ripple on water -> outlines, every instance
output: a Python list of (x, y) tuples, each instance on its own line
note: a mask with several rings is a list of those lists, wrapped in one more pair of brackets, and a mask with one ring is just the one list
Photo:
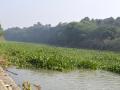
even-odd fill
[(118, 74), (113, 73), (105, 71), (93, 71), (83, 70), (77, 71), (66, 73), (50, 71), (44, 71), (42, 70), (36, 71), (21, 69), (9, 68), (9, 70), (14, 72), (18, 74), (17, 76), (13, 75), (9, 73), (17, 83), (17, 84), (21, 85), (23, 81), (25, 81), (27, 80), (34, 84), (40, 84), (42, 88), (42, 90), (120, 90), (120, 75)]

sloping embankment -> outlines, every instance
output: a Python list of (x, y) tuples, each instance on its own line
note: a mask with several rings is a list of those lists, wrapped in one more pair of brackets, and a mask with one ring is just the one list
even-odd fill
[(21, 90), (16, 84), (14, 80), (7, 74), (6, 73), (0, 66), (0, 90)]

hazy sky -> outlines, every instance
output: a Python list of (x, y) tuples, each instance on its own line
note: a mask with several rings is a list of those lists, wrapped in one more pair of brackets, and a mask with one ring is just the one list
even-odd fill
[(25, 26), (30, 26), (35, 23), (39, 21), (40, 22), (44, 24), (48, 24), (49, 23), (53, 25), (55, 25), (59, 22), (65, 22), (76, 21), (80, 21), (80, 19), (87, 16), (91, 18), (100, 18), (115, 17), (120, 16), (120, 0), (0, 0), (0, 23), (2, 24), (3, 28), (6, 28), (16, 26), (24, 27)]

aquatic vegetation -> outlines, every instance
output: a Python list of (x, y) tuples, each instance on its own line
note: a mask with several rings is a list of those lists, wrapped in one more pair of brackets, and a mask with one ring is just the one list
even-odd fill
[(20, 68), (27, 68), (44, 69), (62, 71), (80, 69), (94, 69), (92, 70), (100, 69), (114, 72), (119, 73), (120, 73), (120, 53), (118, 52), (107, 51), (91, 50), (78, 49), (70, 48), (66, 48), (56, 47), (45, 45), (26, 43), (8, 42), (4, 42), (0, 43), (0, 54), (6, 56), (9, 62), (11, 62), (11, 64), (15, 65)]
[(31, 86), (29, 82), (27, 81), (28, 82), (24, 82), (22, 86), (23, 86), (23, 90), (31, 90)]

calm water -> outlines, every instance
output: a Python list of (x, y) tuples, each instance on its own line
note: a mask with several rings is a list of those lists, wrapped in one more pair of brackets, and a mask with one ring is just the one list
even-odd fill
[(18, 74), (17, 76), (14, 75), (9, 73), (13, 79), (17, 82), (17, 84), (21, 85), (23, 81), (29, 80), (27, 81), (29, 81), (33, 84), (40, 84), (42, 88), (42, 90), (120, 90), (120, 75), (104, 71), (89, 71), (83, 70), (77, 71), (66, 73), (57, 72), (49, 71), (41, 71), (43, 70), (36, 71), (20, 69), (10, 68), (7, 70), (12, 71)]

